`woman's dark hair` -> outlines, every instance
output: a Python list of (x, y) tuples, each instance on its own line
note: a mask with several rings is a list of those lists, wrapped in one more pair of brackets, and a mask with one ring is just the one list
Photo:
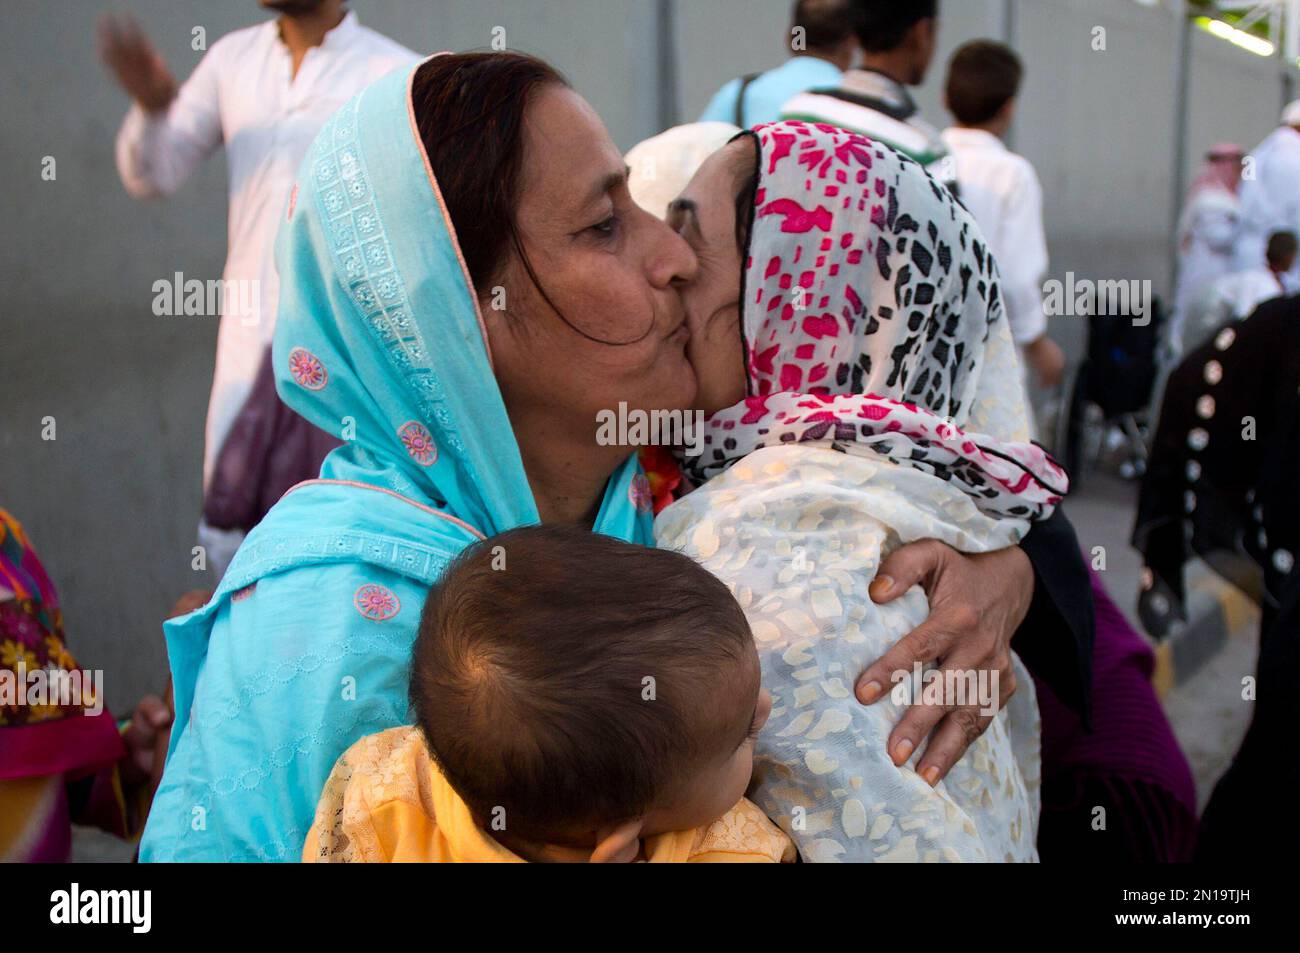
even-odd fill
[(740, 312), (738, 317), (741, 366), (745, 368), (746, 390), (747, 396), (752, 396), (752, 383), (748, 370), (749, 343), (745, 334), (744, 313), (744, 303), (747, 299), (747, 269), (746, 265), (756, 212), (756, 202), (761, 177), (762, 155), (759, 139), (751, 130), (738, 134), (737, 138), (746, 137), (753, 148), (746, 158), (735, 198), (735, 236), (741, 264), (739, 291)]
[(432, 57), (417, 69), (411, 89), (412, 108), (423, 147), (440, 189), (476, 294), (484, 293), (513, 250), (538, 293), (569, 328), (589, 340), (612, 346), (635, 344), (653, 331), (653, 319), (645, 332), (632, 341), (604, 341), (574, 325), (548, 295), (523, 246), (515, 218), (523, 171), (523, 132), (526, 113), (536, 92), (547, 84), (570, 88), (566, 77), (545, 61), (527, 54), (503, 51), (449, 54)]
[(735, 197), (735, 236), (738, 250), (743, 261), (746, 255), (755, 215), (755, 203), (760, 177), (760, 149), (758, 139), (752, 132), (742, 132), (737, 138), (743, 136), (750, 140), (752, 147), (752, 155), (747, 158)]
[(551, 84), (569, 86), (562, 74), (541, 59), (522, 53), (505, 51), (452, 54), (432, 57), (417, 69), (410, 94), (416, 123), (428, 161), (441, 191), (476, 293), (481, 293), (503, 265), (511, 246), (516, 250), (531, 275), (532, 270), (522, 248), (515, 217), (523, 167), (523, 130), (526, 111), (536, 90)]

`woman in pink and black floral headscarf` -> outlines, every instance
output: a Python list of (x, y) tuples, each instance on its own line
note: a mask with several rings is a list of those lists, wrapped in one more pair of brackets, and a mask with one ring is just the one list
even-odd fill
[[(659, 513), (655, 541), (698, 559), (732, 588), (750, 620), (773, 705), (771, 727), (758, 738), (753, 800), (792, 836), (804, 860), (1036, 860), (1040, 730), (1029, 674), (1016, 657), (1004, 668), (958, 649), (927, 674), (973, 674), (984, 688), (979, 708), (992, 722), (944, 776), (929, 746), (890, 738), (903, 716), (925, 706), (969, 704), (920, 693), (923, 685), (886, 673), (870, 697), (854, 698), (852, 681), (927, 617), (926, 601), (919, 587), (885, 605), (871, 599), (871, 585), (886, 558), (905, 544), (933, 539), (979, 559), (1017, 544), (1033, 521), (1049, 518), (1069, 483), (1060, 468), (1032, 442), (994, 265), (969, 214), (917, 164), (882, 145), (834, 127), (790, 122), (758, 127), (711, 159), (740, 183), (729, 241), (693, 241), (704, 273), (687, 301), (693, 317), (691, 353), (707, 418), (703, 453), (684, 462), (699, 488)], [(692, 198), (701, 181), (719, 188), (705, 168), (670, 211), (691, 240), (725, 223), (715, 204)]]
[[(705, 398), (712, 397), (704, 456), (686, 462), (692, 477), (705, 480), (757, 449), (786, 442), (828, 440), (867, 446), (893, 462), (905, 462), (956, 484), (993, 515), (1029, 518), (1048, 516), (1067, 486), (1064, 472), (1029, 440), (1023, 405), (1014, 386), (1015, 365), (993, 261), (970, 216), (945, 189), (923, 174), (908, 174), (907, 159), (859, 135), (831, 127), (787, 122), (757, 127), (749, 141), (758, 144), (762, 162), (752, 195), (738, 322), (728, 315), (724, 327), (709, 332), (738, 338), (722, 382), (701, 382)], [(744, 163), (744, 140), (729, 146)]]
[[(1190, 774), (1141, 666), (1140, 641), (1080, 561), (1074, 532), (1055, 506), (1067, 482), (1053, 462), (1032, 445), (993, 262), (966, 210), (907, 159), (877, 144), (830, 126), (786, 123), (758, 127), (713, 156), (670, 210), (670, 219), (698, 252), (702, 274), (685, 292), (693, 326), (690, 356), (700, 378), (700, 403), (709, 413), (705, 454), (685, 463), (696, 481), (709, 480), (713, 499), (738, 469), (749, 473), (733, 504), (757, 513), (766, 503), (755, 484), (767, 478), (790, 494), (804, 492), (808, 519), (788, 529), (786, 568), (767, 587), (751, 578), (736, 591), (750, 610), (807, 584), (795, 563), (816, 572), (830, 560), (836, 583), (778, 622), (825, 626), (833, 616), (856, 638), (876, 608), (856, 599), (839, 567), (862, 547), (843, 538), (844, 500), (879, 495), (882, 473), (899, 480), (904, 468), (936, 477), (935, 498), (955, 490), (1002, 526), (1030, 519), (1037, 528), (1017, 546), (971, 558), (969, 545), (942, 538), (897, 549), (881, 563), (873, 597), (886, 609), (916, 594), (912, 582), (925, 585), (931, 617), (917, 630), (895, 629), (893, 647), (863, 672), (851, 660), (836, 677), (857, 678), (856, 694), (865, 703), (882, 697), (870, 684), (917, 658), (936, 659), (943, 670), (997, 667), (1009, 643), (990, 653), (969, 636), (947, 638), (956, 607), (996, 620), (1002, 606), (977, 588), (936, 585), (936, 568), (970, 559), (1001, 560), (1021, 549), (1035, 567), (1034, 600), (1027, 616), (1012, 615), (1016, 650), (1030, 667), (1043, 719), (1043, 815), (1039, 846), (1051, 859), (1169, 860), (1187, 857)], [(987, 724), (952, 708), (938, 721), (911, 708), (880, 741), (899, 766), (913, 761), (920, 777), (950, 785), (971, 751), (950, 729), (955, 719), (969, 740)], [(807, 443), (890, 463), (845, 497), (843, 475), (804, 488), (771, 448)], [(752, 554), (736, 541), (753, 519), (740, 512), (732, 526), (724, 516), (683, 540), (682, 548), (699, 551), (721, 576), (754, 575)], [(1124, 832), (1104, 842), (1089, 838), (1088, 805), (1105, 804)], [(806, 744), (803, 752), (824, 763), (820, 749)], [(697, 515), (708, 508), (702, 496), (693, 505)], [(823, 559), (809, 557), (814, 545), (823, 546)]]

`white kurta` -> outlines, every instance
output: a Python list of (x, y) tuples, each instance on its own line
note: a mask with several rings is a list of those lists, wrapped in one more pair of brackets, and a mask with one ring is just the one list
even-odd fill
[(1020, 527), (981, 515), (969, 497), (939, 478), (877, 458), (833, 451), (827, 444), (811, 443), (762, 448), (663, 511), (655, 522), (657, 545), (687, 553), (728, 584), (749, 619), (774, 707), (756, 747), (755, 779), (749, 797), (793, 838), (803, 859), (810, 862), (1034, 861), (1039, 804), (1039, 722), (1031, 678), (1018, 659), (1012, 658), (1019, 689), (948, 775), (933, 789), (915, 772), (920, 752), (896, 768), (886, 752), (887, 739), (905, 710), (891, 695), (869, 707), (857, 702), (852, 689), (860, 672), (926, 618), (929, 606), (919, 586), (888, 606), (875, 605), (866, 591), (883, 558), (902, 544), (936, 538), (967, 553), (987, 552), (1016, 543)]
[(170, 195), (179, 188), (199, 164), (225, 143), (229, 174), (228, 252), (223, 277), (228, 290), (222, 304), (216, 362), (205, 432), (204, 477), (205, 487), (221, 444), (247, 396), (274, 328), (279, 285), (273, 258), (274, 240), (302, 160), (318, 130), (332, 113), (365, 86), (394, 69), (417, 59), (412, 51), (359, 24), (355, 13), (350, 11), (319, 45), (308, 50), (296, 76), (292, 76), (292, 57), (274, 20), (222, 36), (206, 53), (166, 112), (152, 117), (135, 104), (128, 113), (117, 138), (117, 165), (126, 190), (136, 198)]
[(961, 200), (978, 223), (999, 266), (1003, 296), (1014, 342), (1022, 347), (1046, 333), (1047, 323), (1042, 297), (1042, 283), (1048, 270), (1049, 260), (1042, 213), (1043, 199), (1041, 184), (1031, 163), (1008, 149), (996, 136), (982, 130), (952, 127), (941, 134), (955, 162)]
[[(1241, 207), (1241, 231), (1236, 250), (1235, 270), (1255, 269), (1264, 265), (1268, 237), (1276, 231), (1291, 231), (1300, 236), (1300, 131), (1284, 125), (1271, 134), (1248, 156), (1253, 162), (1253, 176), (1250, 161), (1246, 166), (1240, 191)], [(1289, 273), (1292, 280), (1300, 279), (1300, 262)]]

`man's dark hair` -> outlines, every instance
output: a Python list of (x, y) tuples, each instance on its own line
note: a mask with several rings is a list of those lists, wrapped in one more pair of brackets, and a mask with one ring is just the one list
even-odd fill
[(1266, 258), (1269, 265), (1278, 268), (1294, 264), (1294, 258), (1300, 250), (1300, 242), (1298, 242), (1296, 233), (1289, 231), (1277, 231), (1270, 235), (1267, 247)]
[(792, 16), (792, 28), (803, 28), (807, 49), (811, 51), (827, 51), (832, 50), (854, 35), (855, 20), (850, 0), (796, 0)]
[(1018, 94), (1023, 77), (1023, 65), (1017, 54), (1009, 46), (989, 40), (976, 40), (963, 45), (954, 54), (949, 63), (946, 90), (949, 108), (960, 124), (971, 126), (983, 125), (991, 120)]
[(548, 842), (587, 826), (639, 817), (677, 791), (699, 769), (702, 759), (716, 756), (736, 728), (718, 711), (718, 694), (733, 690), (737, 663), (754, 650), (746, 617), (724, 584), (684, 554), (626, 543), (576, 526), (552, 525), (512, 530), (472, 546), (454, 560), (425, 602), (412, 662), (410, 700), (431, 754), (481, 827), (490, 830), (496, 809), (504, 809), (506, 829), (516, 836)]
[(938, 17), (938, 0), (853, 0), (854, 6), (855, 31), (862, 49), (870, 53), (888, 52), (900, 46), (909, 31), (917, 22)]

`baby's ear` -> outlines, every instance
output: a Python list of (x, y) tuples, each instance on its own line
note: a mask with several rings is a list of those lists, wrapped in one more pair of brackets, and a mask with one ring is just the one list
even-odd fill
[(640, 851), (640, 839), (644, 819), (638, 818), (600, 828), (597, 832), (597, 842), (590, 858), (590, 863), (630, 863), (636, 859)]

